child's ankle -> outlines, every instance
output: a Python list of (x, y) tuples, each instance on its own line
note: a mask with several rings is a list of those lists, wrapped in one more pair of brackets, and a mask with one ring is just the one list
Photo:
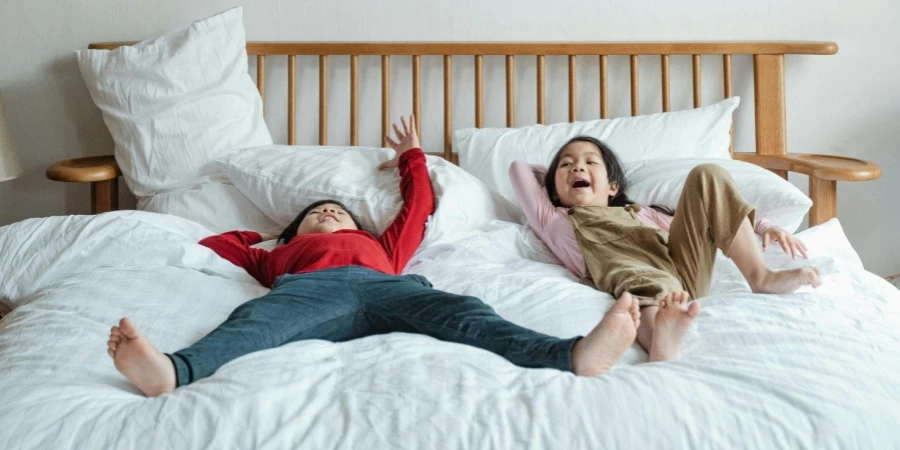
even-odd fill
[(757, 292), (766, 285), (766, 283), (771, 276), (772, 276), (774, 272), (767, 268), (754, 270), (747, 274), (744, 275), (753, 292)]

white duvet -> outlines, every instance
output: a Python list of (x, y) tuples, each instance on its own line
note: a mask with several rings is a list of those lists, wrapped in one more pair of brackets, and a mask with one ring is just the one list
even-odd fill
[[(139, 212), (115, 212), (102, 215), (33, 219), (0, 228), (0, 307), (13, 310), (0, 321), (0, 449), (174, 448), (447, 449), (516, 448), (576, 449), (617, 448), (900, 448), (900, 291), (864, 269), (836, 220), (800, 233), (823, 277), (823, 287), (783, 296), (753, 295), (731, 262), (719, 256), (713, 288), (677, 362), (649, 364), (636, 344), (610, 374), (589, 380), (558, 371), (521, 369), (486, 351), (400, 332), (338, 344), (319, 341), (300, 342), (242, 357), (222, 367), (215, 375), (158, 398), (146, 399), (116, 371), (105, 349), (110, 326), (126, 315), (163, 351), (175, 351), (191, 344), (222, 322), (237, 305), (267, 292), (242, 271), (195, 242), (210, 232), (193, 223), (176, 217)], [(496, 221), (469, 238), (420, 250), (406, 270), (428, 277), (438, 289), (481, 297), (507, 319), (539, 331), (564, 337), (587, 333), (611, 304), (611, 298), (577, 283), (524, 227)], [(775, 249), (765, 256), (774, 267), (797, 265)]]

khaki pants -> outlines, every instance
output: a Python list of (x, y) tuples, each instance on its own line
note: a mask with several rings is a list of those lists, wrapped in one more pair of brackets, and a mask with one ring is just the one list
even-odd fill
[(715, 164), (704, 164), (693, 169), (687, 177), (669, 232), (643, 225), (635, 214), (641, 206), (615, 207), (578, 206), (568, 209), (585, 262), (587, 271), (585, 282), (617, 298), (627, 291), (637, 298), (641, 306), (658, 306), (660, 300), (672, 292), (687, 291), (694, 300), (706, 296), (709, 290), (717, 248), (727, 253), (745, 217), (754, 222), (755, 208), (743, 200), (729, 173)]

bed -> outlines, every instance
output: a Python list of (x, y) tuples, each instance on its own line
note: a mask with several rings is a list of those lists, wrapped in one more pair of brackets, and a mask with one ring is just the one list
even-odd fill
[[(144, 211), (116, 210), (116, 179), (135, 165), (112, 157), (63, 162), (47, 170), (52, 179), (93, 183), (94, 215), (31, 219), (0, 228), (0, 305), (8, 311), (0, 322), (0, 448), (895, 448), (900, 440), (900, 291), (865, 269), (836, 220), (836, 181), (878, 178), (878, 166), (851, 158), (787, 153), (783, 65), (787, 54), (834, 54), (836, 44), (815, 42), (689, 43), (248, 43), (245, 48), (255, 58), (256, 88), (266, 100), (267, 63), (280, 56), (287, 60), (287, 145), (297, 144), (296, 55), (316, 56), (321, 66), (349, 54), (350, 111), (348, 124), (328, 123), (328, 75), (320, 76), (318, 146), (297, 149), (311, 155), (327, 145), (329, 126), (349, 130), (351, 147), (360, 145), (359, 57), (381, 56), (381, 133), (390, 123), (391, 60), (403, 55), (411, 60), (412, 111), (422, 120), (422, 56), (438, 55), (443, 73), (443, 152), (433, 157), (440, 188), (438, 210), (424, 242), (405, 271), (427, 277), (437, 288), (482, 298), (507, 319), (545, 333), (566, 337), (589, 332), (612, 303), (612, 298), (577, 282), (511, 210), (496, 211), (503, 198), (490, 189), (471, 193), (472, 182), (456, 168), (453, 115), (452, 62), (472, 58), (474, 78), (474, 128), (484, 126), (484, 57), (504, 57), (507, 128), (516, 126), (515, 63), (527, 56), (536, 65), (536, 123), (545, 122), (545, 65), (552, 60), (566, 63), (569, 123), (578, 121), (576, 63), (590, 58), (598, 63), (601, 118), (608, 118), (607, 58), (625, 54), (633, 76), (644, 61), (659, 58), (663, 112), (670, 111), (669, 55), (690, 55), (694, 106), (701, 107), (700, 54), (721, 57), (724, 98), (732, 97), (732, 54), (752, 57), (756, 152), (733, 154), (735, 159), (769, 168), (777, 179), (790, 170), (810, 175), (810, 228), (797, 234), (810, 250), (810, 261), (822, 271), (823, 287), (780, 296), (753, 294), (733, 264), (719, 254), (712, 289), (677, 361), (650, 364), (636, 343), (610, 373), (597, 378), (582, 378), (552, 370), (521, 370), (492, 353), (400, 332), (337, 344), (321, 341), (300, 342), (245, 356), (225, 365), (211, 377), (158, 398), (145, 398), (115, 370), (104, 350), (110, 326), (127, 314), (164, 352), (186, 347), (220, 324), (236, 306), (267, 291), (242, 271), (196, 243), (213, 232), (211, 225), (177, 212), (187, 203), (169, 202), (172, 213), (153, 212), (154, 200), (139, 201)], [(259, 228), (279, 223), (272, 206), (296, 192), (288, 190), (269, 199), (246, 197), (260, 211)], [(479, 213), (459, 216), (450, 195), (485, 197)], [(772, 268), (795, 267), (798, 263), (776, 249), (764, 255)], [(630, 79), (631, 115), (640, 115), (638, 76)], [(390, 207), (367, 214), (375, 230), (390, 216)], [(315, 182), (317, 162), (307, 157), (299, 175)], [(224, 228), (253, 215), (237, 204), (234, 222), (217, 223)], [(358, 205), (391, 204), (397, 200), (360, 197)], [(113, 49), (131, 43), (100, 43), (92, 49)], [(376, 152), (344, 153), (363, 162)], [(229, 155), (225, 169), (246, 166)], [(264, 147), (265, 155), (294, 150)], [(149, 187), (135, 178), (132, 192)]]

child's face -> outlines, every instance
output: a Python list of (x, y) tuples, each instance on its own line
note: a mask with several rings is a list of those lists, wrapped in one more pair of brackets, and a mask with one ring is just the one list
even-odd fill
[(597, 146), (588, 142), (573, 142), (565, 147), (562, 151), (559, 165), (555, 174), (555, 184), (560, 201), (565, 207), (578, 206), (608, 206), (609, 198), (618, 192), (618, 187), (609, 183), (604, 161)]
[(301, 222), (297, 232), (298, 235), (314, 233), (332, 233), (339, 230), (358, 230), (358, 228), (349, 215), (344, 209), (334, 204), (326, 203), (314, 208), (305, 216)]

